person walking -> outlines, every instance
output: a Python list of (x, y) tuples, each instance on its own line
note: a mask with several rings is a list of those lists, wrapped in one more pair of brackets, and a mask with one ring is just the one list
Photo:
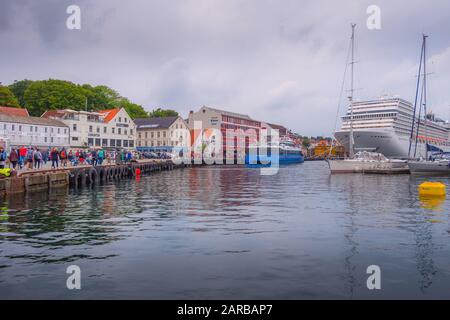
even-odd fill
[(33, 169), (33, 163), (34, 151), (32, 147), (29, 147), (27, 151), (25, 159), (26, 163), (26, 167), (29, 169)]
[(102, 149), (100, 149), (97, 154), (98, 158), (97, 163), (98, 161), (98, 165), (102, 165), (103, 161), (105, 157), (105, 151)]
[(54, 147), (51, 152), (50, 155), (50, 159), (52, 162), (52, 168), (58, 168), (59, 166), (59, 153), (57, 148), (55, 147)]
[(49, 149), (47, 149), (43, 151), (42, 154), (42, 158), (44, 166), (46, 165), (49, 160)]
[(5, 166), (6, 161), (8, 157), (6, 152), (3, 147), (0, 146), (0, 169), (3, 169)]
[(97, 166), (98, 158), (98, 154), (96, 149), (93, 149), (91, 152), (92, 161), (92, 165), (95, 166)]
[(10, 153), (9, 158), (10, 163), (12, 167), (12, 169), (16, 169), (17, 163), (18, 165), (19, 158), (19, 154), (16, 149), (12, 148)]
[(67, 165), (67, 153), (64, 147), (63, 147), (60, 152), (59, 156), (61, 161), (61, 165), (62, 167), (66, 167)]
[(21, 146), (19, 149), (19, 166), (21, 170), (25, 164), (26, 156), (27, 152), (27, 148), (25, 146)]
[(42, 160), (42, 154), (39, 149), (36, 149), (34, 152), (33, 156), (34, 160), (34, 168), (36, 169), (40, 169)]

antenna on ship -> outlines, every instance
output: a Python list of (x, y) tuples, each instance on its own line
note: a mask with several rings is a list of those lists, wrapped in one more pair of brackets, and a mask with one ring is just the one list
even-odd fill
[(353, 125), (353, 108), (354, 80), (354, 63), (355, 65), (354, 56), (354, 37), (356, 24), (352, 23), (351, 26), (352, 30), (351, 41), (351, 60), (350, 64), (351, 66), (350, 87), (350, 94), (349, 98), (350, 106), (350, 126), (349, 147), (349, 156), (351, 159), (354, 155), (354, 146)]

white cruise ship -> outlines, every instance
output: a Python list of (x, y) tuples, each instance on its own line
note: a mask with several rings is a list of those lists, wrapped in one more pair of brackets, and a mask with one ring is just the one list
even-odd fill
[[(342, 126), (340, 131), (335, 132), (336, 139), (349, 151), (349, 142), (351, 119), (351, 108), (353, 108), (353, 123), (354, 151), (371, 151), (381, 153), (388, 157), (399, 158), (407, 158), (409, 150), (414, 107), (410, 102), (399, 98), (389, 98), (385, 97), (375, 100), (358, 102), (354, 101), (349, 107), (345, 116), (342, 117)], [(430, 145), (446, 152), (450, 152), (450, 124), (446, 121), (439, 119), (432, 114), (428, 114), (426, 122), (424, 118), (420, 119), (419, 133), (416, 135), (417, 124), (414, 129), (413, 140), (411, 148), (411, 157), (413, 157), (415, 152), (416, 157), (426, 157), (426, 141)], [(416, 137), (417, 135), (417, 150), (415, 151), (415, 144)]]

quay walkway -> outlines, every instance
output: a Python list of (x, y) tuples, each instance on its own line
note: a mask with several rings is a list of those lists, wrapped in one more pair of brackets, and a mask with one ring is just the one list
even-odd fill
[(0, 196), (18, 193), (43, 191), (66, 187), (79, 188), (115, 180), (119, 180), (166, 170), (172, 170), (178, 168), (183, 168), (190, 165), (181, 164), (179, 165), (175, 164), (170, 160), (156, 160), (139, 160), (128, 163), (112, 164), (104, 164), (96, 166), (89, 165), (60, 167), (54, 169), (50, 168), (21, 170), (13, 172), (10, 177), (0, 177)]

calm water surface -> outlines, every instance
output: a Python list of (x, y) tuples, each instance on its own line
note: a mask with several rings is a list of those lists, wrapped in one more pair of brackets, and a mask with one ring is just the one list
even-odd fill
[[(312, 298), (450, 298), (450, 201), (418, 199), (417, 186), (424, 179), (407, 176), (347, 175), (329, 175), (326, 162), (308, 162), (303, 164), (283, 167), (276, 176), (261, 176), (259, 170), (240, 167), (208, 167), (177, 170), (142, 177), (139, 181), (129, 180), (77, 191), (16, 196), (2, 200), (0, 211), (0, 298), (229, 298)], [(382, 290), (370, 292), (366, 287), (366, 267), (373, 264), (380, 265), (382, 273)], [(65, 269), (72, 264), (78, 265), (82, 271), (81, 290), (67, 290)], [(444, 182), (449, 185), (449, 178), (433, 178)]]

